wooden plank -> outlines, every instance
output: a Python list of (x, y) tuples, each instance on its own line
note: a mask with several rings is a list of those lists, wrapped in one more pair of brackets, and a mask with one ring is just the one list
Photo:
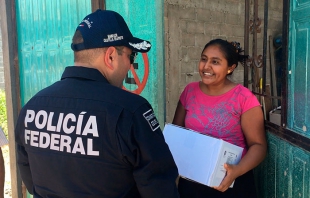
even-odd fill
[(16, 162), (16, 151), (15, 136), (14, 131), (15, 127), (14, 123), (16, 123), (20, 107), (19, 82), (19, 71), (17, 49), (17, 41), (15, 5), (15, 0), (1, 0), (0, 3), (1, 25), (2, 37), (3, 55), (4, 75), (5, 83), (6, 101), (7, 109), (8, 131), (10, 158), (11, 179), (12, 197), (17, 198), (22, 198), (22, 181), (17, 169)]
[(92, 10), (92, 12), (97, 11), (95, 10), (99, 9), (105, 10), (105, 0), (91, 0)]
[[(277, 85), (276, 72), (275, 67), (276, 69), (275, 56), (274, 58), (275, 54), (273, 44), (273, 38), (270, 34), (269, 39), (269, 44), (270, 60), (270, 64), (271, 82), (272, 86), (271, 87), (271, 92), (272, 96), (278, 97), (277, 90)], [(273, 106), (275, 109), (278, 105), (278, 101), (275, 99), (273, 99)]]

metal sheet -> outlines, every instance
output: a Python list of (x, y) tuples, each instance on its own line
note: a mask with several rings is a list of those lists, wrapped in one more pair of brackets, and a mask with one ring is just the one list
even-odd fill
[(87, 0), (17, 0), (16, 5), (18, 40), (18, 51), (20, 71), (21, 103), (24, 104), (38, 91), (47, 86), (60, 79), (62, 73), (65, 66), (73, 64), (73, 52), (70, 47), (73, 34), (77, 25), (83, 18), (87, 14), (91, 12), (91, 1)]
[(288, 69), (289, 73), (288, 78), (288, 128), (289, 128), (307, 137), (310, 137), (310, 83), (310, 72), (309, 68), (310, 58), (309, 54), (310, 44), (309, 40), (310, 38), (309, 29), (310, 31), (310, 24), (309, 20), (310, 14), (310, 0), (305, 0), (301, 1), (293, 0), (291, 2), (290, 13), (289, 50), (289, 62)]
[[(142, 83), (144, 78), (146, 78), (146, 84), (140, 95), (144, 97), (150, 102), (162, 127), (165, 119), (165, 105), (164, 68), (164, 64), (163, 23), (163, 12), (164, 8), (162, 0), (157, 1), (141, 0), (137, 1), (133, 0), (106, 0), (106, 9), (116, 11), (122, 15), (127, 23), (131, 31), (134, 36), (148, 40), (152, 43), (152, 48), (147, 54), (147, 58), (139, 54), (136, 62), (138, 64), (133, 72), (129, 72), (127, 80), (125, 79), (124, 85), (127, 90), (134, 91), (143, 85), (138, 86), (140, 81)], [(149, 68), (148, 76), (146, 71), (147, 69), (146, 58), (149, 64), (148, 70)], [(135, 83), (129, 84), (131, 78)], [(138, 76), (135, 78), (135, 73)]]
[(307, 198), (310, 196), (309, 192), (310, 186), (309, 179), (310, 157), (310, 153), (303, 150), (269, 133), (268, 136), (268, 154), (265, 160), (255, 169), (255, 173), (258, 192), (258, 197), (265, 198), (274, 198), (278, 197), (293, 198), (298, 197)]

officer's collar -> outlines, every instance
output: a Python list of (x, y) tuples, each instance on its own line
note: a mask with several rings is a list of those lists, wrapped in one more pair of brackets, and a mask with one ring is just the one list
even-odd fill
[(81, 66), (69, 66), (65, 68), (65, 70), (62, 75), (61, 80), (65, 79), (66, 78), (80, 78), (89, 80), (106, 82), (108, 83), (107, 79), (99, 72), (99, 70), (93, 68), (89, 68)]

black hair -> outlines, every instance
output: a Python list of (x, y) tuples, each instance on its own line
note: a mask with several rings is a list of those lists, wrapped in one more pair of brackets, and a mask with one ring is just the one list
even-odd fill
[[(91, 64), (99, 55), (105, 51), (105, 48), (92, 48), (94, 49), (89, 49), (78, 51), (74, 51), (74, 62), (89, 63)], [(76, 30), (74, 35), (72, 39), (72, 43), (75, 44), (83, 43), (84, 41), (83, 37), (80, 31), (78, 30)]]
[(74, 36), (73, 34), (72, 43), (75, 44), (83, 43), (84, 41), (83, 37), (80, 31), (78, 30), (76, 30)]
[(239, 62), (244, 65), (246, 60), (248, 57), (248, 55), (242, 55), (243, 51), (241, 47), (239, 42), (229, 42), (225, 40), (219, 39), (214, 39), (207, 43), (202, 51), (203, 54), (203, 52), (207, 47), (215, 45), (219, 47), (222, 52), (228, 63), (228, 66), (233, 66), (231, 65), (236, 64), (236, 68), (238, 66), (238, 62)]

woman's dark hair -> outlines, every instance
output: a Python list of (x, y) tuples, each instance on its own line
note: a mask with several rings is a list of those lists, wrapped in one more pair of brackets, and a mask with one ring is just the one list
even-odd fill
[(236, 67), (238, 66), (238, 62), (242, 63), (244, 66), (245, 61), (248, 57), (248, 55), (243, 55), (241, 54), (244, 50), (241, 49), (240, 43), (236, 42), (229, 42), (225, 40), (219, 39), (216, 39), (212, 40), (206, 44), (202, 52), (203, 54), (203, 52), (207, 47), (216, 45), (217, 46), (219, 47), (227, 61), (229, 66), (231, 66), (236, 63)]

